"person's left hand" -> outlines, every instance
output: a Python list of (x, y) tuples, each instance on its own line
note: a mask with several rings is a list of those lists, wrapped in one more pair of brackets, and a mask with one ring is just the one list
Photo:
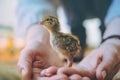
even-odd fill
[(26, 44), (24, 48), (22, 50), (20, 54), (20, 55), (17, 66), (19, 72), (20, 72), (22, 80), (31, 80), (29, 79), (34, 78), (34, 80), (36, 80), (36, 78), (40, 75), (40, 71), (44, 69), (54, 65), (55, 66), (59, 66), (57, 67), (64, 66), (63, 62), (59, 57), (56, 51), (54, 50), (53, 49), (51, 45), (50, 46), (49, 36), (50, 36), (48, 32), (45, 28), (41, 27), (43, 26), (38, 24), (33, 24), (35, 25), (32, 25), (29, 29), (27, 33), (26, 40)]

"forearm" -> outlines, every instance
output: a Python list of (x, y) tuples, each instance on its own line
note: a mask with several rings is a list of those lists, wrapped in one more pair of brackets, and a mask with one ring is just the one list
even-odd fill
[(106, 30), (104, 34), (103, 39), (104, 39), (110, 36), (115, 35), (120, 35), (120, 17), (114, 19), (107, 25), (106, 26)]
[(104, 21), (106, 27), (105, 34), (104, 33), (103, 39), (105, 39), (109, 37), (110, 36), (116, 35), (120, 35), (120, 8), (117, 7), (120, 7), (119, 2), (120, 4), (120, 0), (112, 0), (111, 6), (110, 4), (108, 11), (107, 9), (107, 13)]
[[(111, 36), (117, 35), (120, 36), (120, 17), (119, 17), (117, 18), (116, 18), (113, 20), (107, 25), (106, 26), (106, 30), (104, 34), (103, 39), (105, 39)], [(120, 39), (116, 38), (110, 38), (106, 40), (105, 43), (113, 43), (117, 45), (119, 49), (120, 47)]]

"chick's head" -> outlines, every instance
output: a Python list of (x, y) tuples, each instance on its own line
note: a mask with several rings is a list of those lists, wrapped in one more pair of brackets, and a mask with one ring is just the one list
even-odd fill
[(60, 29), (60, 27), (59, 22), (57, 18), (52, 16), (45, 16), (44, 18), (43, 16), (41, 23), (44, 27), (50, 31), (59, 31)]

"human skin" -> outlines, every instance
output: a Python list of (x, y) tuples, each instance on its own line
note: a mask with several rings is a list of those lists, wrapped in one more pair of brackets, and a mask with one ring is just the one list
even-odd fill
[(36, 25), (32, 25), (28, 31), (26, 39), (26, 44), (22, 51), (21, 52), (19, 60), (17, 65), (18, 69), (21, 74), (22, 78), (22, 80), (30, 80), (30, 78), (34, 78), (34, 80), (36, 79), (42, 69), (48, 68), (48, 67), (53, 65), (58, 66), (58, 67), (63, 66), (62, 59), (61, 61), (57, 54), (52, 48), (50, 45), (49, 40), (49, 34), (46, 29), (45, 29), (39, 24), (34, 24)]
[[(30, 28), (28, 32), (27, 39), (27, 43), (24, 49), (22, 50), (18, 64), (18, 68), (21, 73), (23, 80), (29, 80), (32, 74), (33, 74), (34, 80), (40, 80), (44, 79), (51, 80), (61, 79), (65, 80), (74, 79), (75, 76), (80, 79), (90, 80), (94, 79), (105, 80), (111, 80), (112, 78), (119, 69), (120, 67), (120, 40), (115, 38), (106, 40), (104, 43), (103, 43), (97, 48), (91, 52), (90, 51), (89, 55), (84, 58), (75, 68), (71, 68), (63, 67), (62, 61), (57, 57), (56, 56), (55, 52), (52, 49), (48, 40), (49, 40), (49, 35), (47, 31), (39, 25), (32, 25), (34, 26)], [(120, 27), (119, 28), (120, 22), (120, 18), (117, 18), (110, 22), (108, 26), (107, 24), (107, 28), (103, 38), (106, 38), (110, 36), (111, 35), (120, 35), (120, 31), (119, 33)], [(51, 66), (55, 66), (58, 68), (48, 68)], [(40, 74), (41, 72), (43, 76), (41, 78)], [(47, 58), (45, 57), (42, 56), (47, 56)], [(55, 71), (51, 73), (51, 71)], [(45, 74), (49, 74), (48, 76)], [(48, 72), (44, 71), (47, 70)], [(62, 67), (62, 68), (60, 68), (58, 67)], [(70, 74), (69, 75), (69, 76), (66, 75)], [(55, 73), (54, 75), (52, 74)], [(54, 76), (49, 76), (52, 75)], [(54, 56), (54, 60), (53, 58)], [(47, 67), (48, 69), (46, 69)], [(42, 73), (41, 71), (42, 69)], [(45, 47), (47, 48), (44, 48)]]
[[(95, 49), (86, 56), (76, 67), (72, 68), (67, 67), (57, 68), (59, 67), (52, 69), (54, 70), (51, 74), (51, 72), (47, 73), (45, 70), (50, 71), (50, 70), (52, 71), (51, 68), (46, 69), (42, 71), (41, 74), (42, 75), (47, 76), (46, 73), (50, 75), (54, 74), (53, 73), (57, 75), (58, 74), (62, 74), (69, 75), (71, 76), (75, 74), (79, 74), (79, 76), (83, 78), (87, 76), (88, 79), (87, 80), (91, 79), (92, 80), (112, 80), (113, 77), (117, 72), (120, 68), (120, 40), (116, 38), (113, 38), (109, 39), (102, 43), (99, 47)], [(116, 18), (107, 25), (106, 25), (107, 27), (106, 31), (103, 37), (104, 39), (112, 35), (120, 35), (120, 18)]]

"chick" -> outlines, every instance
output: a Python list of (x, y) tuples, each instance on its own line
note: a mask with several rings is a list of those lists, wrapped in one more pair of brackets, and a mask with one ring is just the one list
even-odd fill
[(42, 27), (44, 27), (49, 31), (50, 35), (50, 43), (53, 49), (59, 53), (63, 54), (67, 59), (67, 66), (70, 67), (71, 67), (73, 62), (73, 58), (76, 54), (80, 53), (80, 48), (81, 50), (80, 43), (79, 39), (75, 36), (73, 35), (60, 32), (60, 25), (58, 19), (52, 16), (46, 16), (44, 17), (43, 17), (41, 22), (40, 24), (44, 26)]

